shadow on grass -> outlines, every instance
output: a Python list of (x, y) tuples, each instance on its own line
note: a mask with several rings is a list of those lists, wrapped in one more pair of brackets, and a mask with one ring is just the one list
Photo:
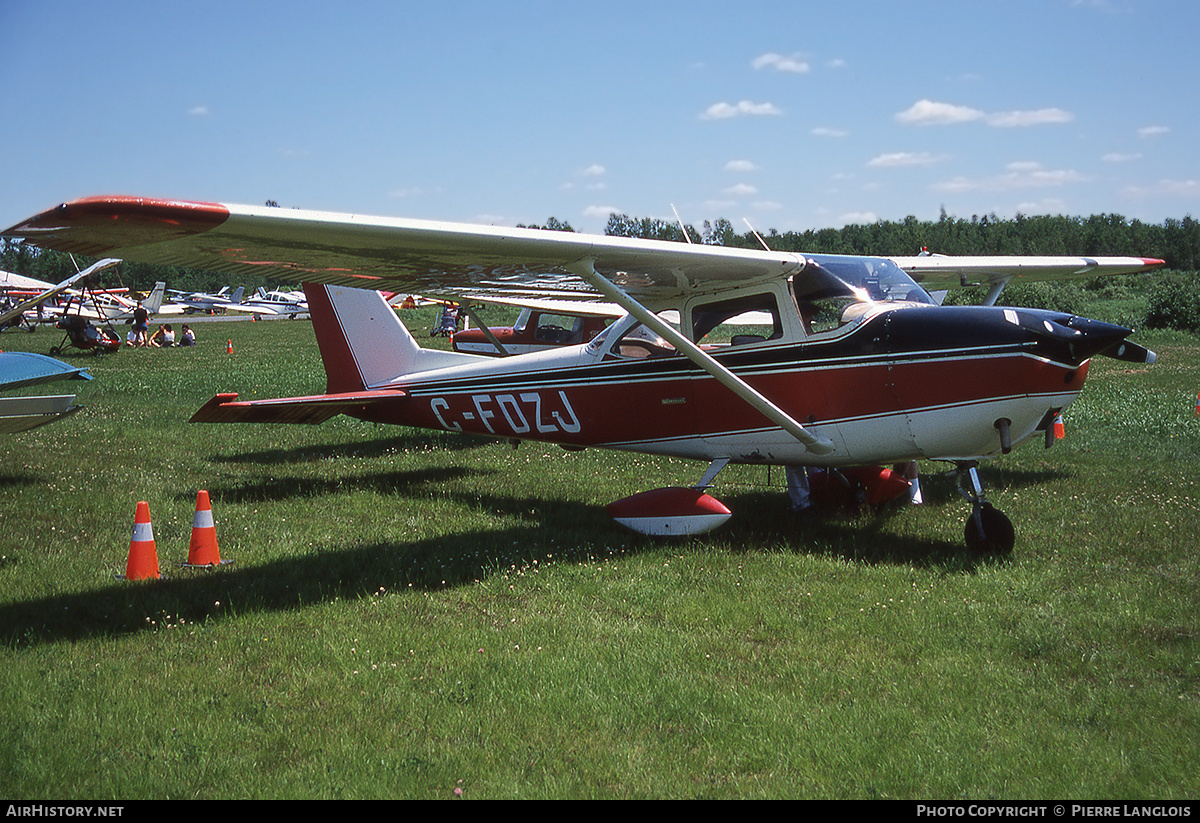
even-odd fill
[(44, 476), (28, 471), (23, 472), (4, 472), (0, 473), (0, 489), (10, 487), (28, 486), (47, 482)]
[[(378, 592), (411, 589), (434, 590), (466, 585), (538, 563), (609, 561), (670, 546), (678, 552), (681, 542), (656, 540), (633, 534), (613, 524), (603, 507), (572, 500), (448, 491), (446, 496), (459, 505), (520, 520), (516, 525), (476, 532), (448, 534), (410, 542), (392, 541), (318, 549), (251, 566), (231, 565), (202, 570), (162, 567), (163, 579), (136, 582), (114, 579), (113, 584), (93, 591), (57, 595), (0, 606), (0, 642), (14, 648), (99, 637), (119, 637), (153, 629), (165, 614), (193, 624), (256, 612), (288, 611), (340, 600), (370, 597)], [(866, 564), (891, 564), (940, 569), (945, 573), (969, 573), (980, 564), (998, 561), (977, 557), (959, 543), (893, 534), (885, 530), (890, 518), (903, 517), (906, 507), (896, 505), (873, 514), (832, 513), (798, 521), (792, 516), (783, 493), (749, 492), (727, 499), (736, 516), (717, 533), (683, 541), (688, 546), (802, 553)], [(281, 479), (210, 491), (217, 499), (231, 502), (318, 495), (346, 489), (345, 483), (405, 495), (477, 472), (461, 467), (388, 473), (314, 483), (311, 478)], [(965, 500), (961, 511), (947, 505), (947, 513), (966, 514)]]
[[(369, 491), (381, 494), (413, 495), (452, 481), (492, 473), (478, 469), (455, 466), (403, 471), (383, 472), (364, 475), (347, 475), (324, 478), (315, 478), (310, 476), (269, 478), (230, 485), (212, 484), (208, 490), (213, 503), (237, 504), (319, 497), (329, 494)], [(177, 500), (194, 499), (194, 492), (175, 494)]]
[(243, 452), (226, 455), (215, 455), (208, 457), (213, 463), (263, 465), (275, 465), (298, 464), (339, 459), (361, 459), (381, 457), (390, 454), (436, 449), (440, 451), (461, 451), (479, 448), (495, 443), (494, 439), (459, 435), (444, 436), (438, 433), (414, 434), (395, 437), (380, 438), (369, 441), (350, 441), (343, 443), (298, 446), (294, 448)]

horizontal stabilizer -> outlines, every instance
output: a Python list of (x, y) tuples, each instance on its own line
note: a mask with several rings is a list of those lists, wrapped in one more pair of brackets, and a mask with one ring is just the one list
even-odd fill
[(286, 398), (245, 401), (237, 401), (238, 393), (219, 393), (193, 415), (189, 422), (224, 423), (238, 422), (269, 423), (319, 424), (340, 414), (382, 402), (391, 402), (407, 396), (405, 392), (397, 390), (370, 390), (364, 391)]

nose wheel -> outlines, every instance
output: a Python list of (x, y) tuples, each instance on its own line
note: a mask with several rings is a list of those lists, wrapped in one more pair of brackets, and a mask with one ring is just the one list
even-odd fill
[(965, 523), (964, 538), (967, 548), (978, 554), (1000, 556), (1010, 554), (1015, 544), (1015, 531), (1009, 518), (990, 504), (985, 498), (975, 462), (959, 465), (958, 472), (959, 490), (972, 504), (972, 511)]

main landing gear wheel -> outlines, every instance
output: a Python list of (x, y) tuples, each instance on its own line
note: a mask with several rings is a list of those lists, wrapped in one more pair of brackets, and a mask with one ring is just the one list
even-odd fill
[[(972, 513), (967, 518), (964, 531), (964, 539), (967, 546), (972, 552), (985, 555), (1002, 556), (1010, 554), (1015, 544), (1015, 530), (1009, 518), (986, 501), (975, 463), (959, 465), (958, 473), (961, 493), (972, 503)], [(969, 488), (962, 488), (964, 478), (969, 481)]]
[(967, 547), (973, 552), (985, 555), (1003, 556), (1010, 554), (1015, 544), (1015, 530), (1009, 518), (989, 503), (982, 501), (977, 511), (968, 516), (965, 526), (964, 537)]

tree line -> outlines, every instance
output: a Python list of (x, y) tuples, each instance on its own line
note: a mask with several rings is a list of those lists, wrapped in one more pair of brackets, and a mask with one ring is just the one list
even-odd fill
[(769, 247), (773, 251), (889, 256), (912, 256), (923, 250), (946, 255), (1047, 255), (1151, 257), (1166, 260), (1167, 268), (1185, 271), (1200, 271), (1200, 222), (1189, 216), (1152, 224), (1114, 214), (1102, 214), (1089, 217), (1025, 216), (1005, 220), (993, 215), (952, 218), (943, 212), (937, 221), (920, 220), (910, 215), (901, 221), (886, 221), (781, 233), (776, 230), (736, 232), (729, 220), (705, 221), (700, 228), (652, 218), (633, 218), (621, 213), (610, 216), (605, 233), (609, 235), (651, 238), (747, 248)]

